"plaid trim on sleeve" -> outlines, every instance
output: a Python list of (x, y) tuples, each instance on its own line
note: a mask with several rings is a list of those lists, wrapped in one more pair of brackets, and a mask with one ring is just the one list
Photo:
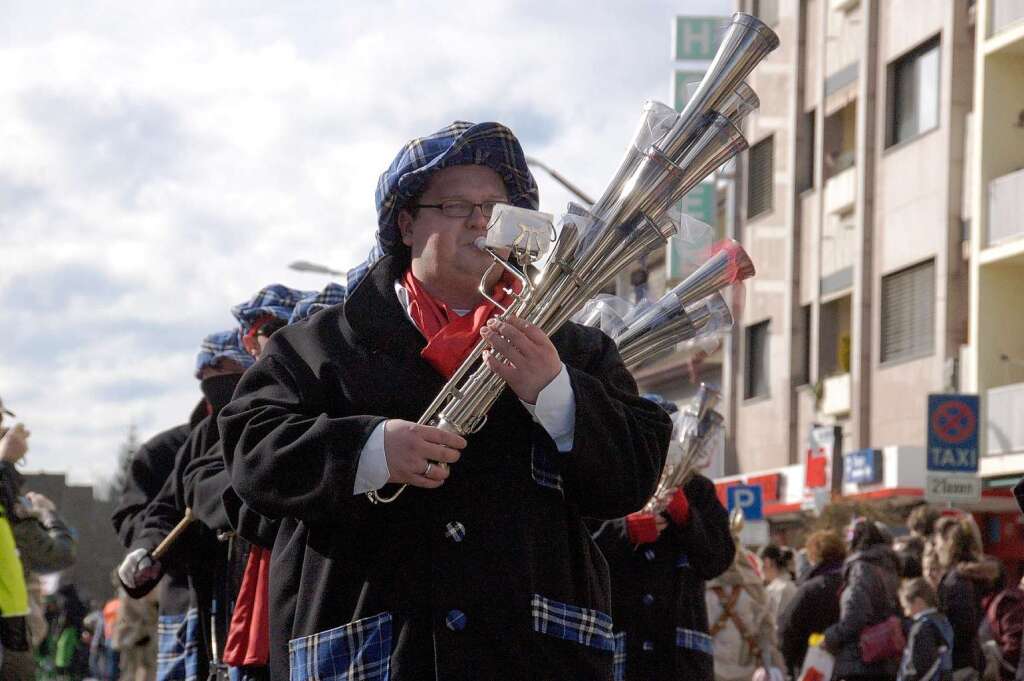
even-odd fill
[(601, 650), (614, 651), (614, 639), (612, 633), (612, 620), (610, 616), (600, 611), (565, 604), (534, 594), (531, 601), (534, 631), (571, 641)]
[(626, 632), (624, 631), (614, 635), (613, 677), (613, 681), (625, 681), (626, 677), (626, 662), (627, 658), (626, 637)]
[(183, 614), (161, 615), (158, 620), (158, 628), (157, 681), (197, 681), (199, 654), (199, 619), (197, 609), (192, 608)]
[(289, 641), (290, 681), (386, 681), (390, 676), (390, 657), (392, 650), (392, 615), (387, 612), (359, 620), (333, 629)]
[(708, 655), (713, 655), (713, 648), (712, 637), (706, 633), (694, 630), (676, 627), (676, 646), (682, 648), (704, 653)]

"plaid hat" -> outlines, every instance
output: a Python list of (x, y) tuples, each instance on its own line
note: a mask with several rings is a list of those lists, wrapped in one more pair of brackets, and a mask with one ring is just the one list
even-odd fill
[(241, 341), (241, 335), (238, 329), (213, 333), (205, 337), (202, 342), (196, 360), (195, 377), (199, 379), (202, 369), (213, 365), (222, 358), (230, 359), (239, 363), (245, 369), (255, 363), (253, 357), (244, 350)]
[(232, 313), (239, 322), (242, 336), (248, 334), (253, 324), (262, 318), (270, 316), (287, 323), (297, 303), (302, 299), (316, 295), (316, 291), (306, 291), (295, 289), (279, 284), (271, 284), (263, 288), (250, 299), (231, 308)]
[(669, 414), (675, 414), (678, 410), (678, 406), (674, 403), (666, 399), (659, 394), (653, 393), (643, 393), (641, 397), (656, 404)]
[(338, 304), (343, 303), (346, 297), (346, 287), (336, 283), (329, 283), (321, 292), (312, 294), (302, 299), (296, 304), (288, 321), (291, 324), (301, 321), (326, 308)]
[(389, 167), (379, 179), (375, 197), (378, 216), (377, 240), (383, 254), (391, 254), (402, 242), (397, 222), (399, 211), (423, 189), (430, 176), (439, 169), (463, 165), (482, 165), (490, 168), (502, 177), (512, 205), (537, 210), (539, 203), (538, 187), (527, 165), (522, 147), (512, 131), (503, 125), (493, 122), (475, 124), (463, 121), (457, 121), (431, 135), (411, 140), (399, 152)]
[(2, 399), (0, 399), (0, 413), (6, 414), (13, 417), (15, 416), (15, 414), (5, 407), (3, 403)]

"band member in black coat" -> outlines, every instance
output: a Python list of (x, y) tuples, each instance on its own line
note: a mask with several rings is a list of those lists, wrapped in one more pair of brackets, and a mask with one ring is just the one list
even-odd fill
[[(120, 502), (112, 516), (112, 524), (125, 548), (131, 550), (140, 534), (143, 519), (147, 508), (156, 498), (172, 473), (177, 453), (185, 443), (189, 434), (208, 414), (207, 402), (203, 398), (193, 410), (188, 422), (162, 432), (145, 442), (132, 457)], [(191, 603), (191, 594), (187, 575), (182, 572), (171, 572), (158, 589), (161, 614), (186, 617)]]
[[(735, 547), (729, 528), (728, 514), (719, 501), (713, 483), (704, 476), (696, 475), (681, 489), (677, 489), (667, 509), (659, 515), (641, 512), (616, 520), (598, 524), (594, 536), (609, 564), (612, 581), (613, 618), (616, 638), (616, 680), (690, 679), (697, 681), (713, 681), (713, 660), (706, 610), (704, 581), (716, 577), (727, 569), (734, 559)], [(647, 395), (670, 413), (676, 412), (676, 406), (657, 395)]]
[(213, 445), (219, 439), (215, 418), (217, 412), (229, 399), (241, 373), (253, 360), (242, 350), (237, 329), (208, 335), (204, 340), (196, 364), (196, 372), (204, 397), (203, 417), (192, 429), (175, 455), (173, 465), (160, 489), (135, 519), (136, 528), (127, 554), (118, 569), (121, 582), (131, 596), (140, 597), (152, 590), (165, 574), (173, 589), (169, 601), (166, 587), (161, 590), (157, 674), (158, 681), (205, 677), (208, 662), (213, 654), (212, 641), (224, 641), (225, 628), (221, 622), (216, 635), (211, 629), (215, 573), (211, 568), (225, 550), (213, 532), (195, 522), (175, 542), (160, 560), (155, 560), (152, 553), (182, 519), (185, 513), (182, 472), (192, 458)]
[[(176, 457), (175, 466), (163, 488), (145, 512), (139, 539), (121, 567), (122, 580), (132, 592), (145, 591), (165, 571), (187, 573), (197, 624), (190, 624), (191, 615), (181, 622), (165, 622), (161, 630), (161, 651), (178, 647), (178, 641), (187, 641), (181, 657), (186, 668), (196, 667), (201, 678), (210, 663), (220, 665), (237, 659), (244, 679), (265, 677), (267, 636), (263, 633), (262, 654), (245, 664), (248, 635), (240, 642), (230, 637), (232, 612), (248, 555), (248, 545), (234, 537), (222, 501), (223, 489), (209, 494), (209, 483), (192, 464), (209, 457), (220, 457), (220, 434), (215, 421), (222, 407), (227, 404), (245, 368), (251, 365), (271, 334), (286, 324), (297, 302), (312, 293), (274, 284), (262, 288), (253, 298), (231, 309), (241, 325), (238, 329), (209, 336), (203, 344), (212, 354), (197, 371), (210, 413), (191, 433)], [(196, 520), (161, 561), (154, 561), (150, 553), (170, 534), (188, 509)], [(158, 673), (165, 667), (177, 665), (167, 653), (161, 657)], [(205, 487), (207, 493), (195, 495), (196, 487)]]
[[(486, 322), (492, 310), (476, 289), (491, 259), (472, 245), (484, 232), (495, 201), (536, 208), (536, 189), (517, 139), (502, 125), (457, 123), (405, 147), (378, 184), (379, 241), (386, 254), (350, 293), (343, 307), (330, 308), (276, 334), (219, 418), (225, 450), (233, 451), (232, 482), (242, 500), (264, 516), (282, 518), (271, 564), (271, 672), (274, 679), (350, 678), (371, 679), (611, 679), (613, 648), (607, 567), (584, 525), (583, 516), (614, 519), (640, 508), (653, 491), (665, 457), (672, 424), (662, 410), (640, 397), (611, 340), (599, 332), (568, 323), (551, 338), (520, 320)], [(493, 354), (486, 361), (508, 384), (480, 430), (466, 439), (415, 422), (480, 336), (512, 362), (504, 366)], [(363, 492), (393, 493), (396, 483), (410, 485), (392, 504), (373, 504)]]

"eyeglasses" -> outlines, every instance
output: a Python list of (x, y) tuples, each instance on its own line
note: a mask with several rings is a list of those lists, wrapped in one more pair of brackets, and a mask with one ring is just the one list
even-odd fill
[(420, 208), (430, 208), (441, 209), (443, 216), (454, 218), (465, 218), (472, 215), (474, 208), (479, 207), (482, 213), (485, 218), (490, 218), (493, 212), (495, 205), (499, 203), (505, 203), (505, 201), (487, 201), (480, 203), (475, 203), (463, 200), (449, 200), (436, 204), (416, 204)]

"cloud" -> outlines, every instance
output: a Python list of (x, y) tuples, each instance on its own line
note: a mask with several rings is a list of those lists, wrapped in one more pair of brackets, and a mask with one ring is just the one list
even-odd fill
[[(272, 280), (307, 290), (324, 286), (325, 277), (289, 271), (286, 263), (306, 258), (344, 270), (362, 260), (370, 245), (376, 220), (373, 199), (377, 178), (402, 143), (458, 119), (502, 121), (518, 132), (528, 153), (549, 164), (595, 195), (609, 179), (630, 136), (644, 98), (668, 99), (670, 20), (679, 7), (665, 0), (634, 4), (528, 0), (429, 4), (403, 0), (341, 3), (155, 2), (100, 1), (88, 5), (44, 0), (8, 6), (0, 37), (0, 300), (4, 313), (0, 393), (33, 431), (31, 466), (68, 470), (77, 483), (112, 470), (129, 423), (134, 422), (144, 437), (186, 420), (199, 395), (191, 366), (202, 335), (232, 326), (229, 308)], [(570, 194), (539, 172), (543, 210), (559, 213)], [(688, 5), (691, 14), (728, 13), (730, 2), (709, 0)]]

